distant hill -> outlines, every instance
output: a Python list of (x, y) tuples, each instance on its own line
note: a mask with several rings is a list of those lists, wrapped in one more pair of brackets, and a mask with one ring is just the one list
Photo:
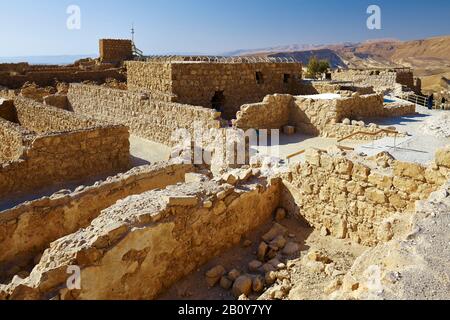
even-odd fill
[(353, 68), (378, 67), (387, 67), (402, 66), (420, 69), (425, 69), (450, 68), (450, 36), (443, 36), (419, 40), (402, 42), (402, 41), (388, 39), (380, 40), (375, 40), (359, 43), (347, 43), (327, 45), (292, 45), (253, 50), (238, 50), (239, 55), (290, 56), (297, 56), (303, 63), (305, 58), (315, 55), (319, 58), (330, 59), (332, 66), (341, 66), (341, 64)]
[(270, 57), (290, 57), (294, 58), (298, 61), (301, 61), (305, 66), (309, 62), (310, 58), (316, 56), (318, 59), (330, 61), (329, 62), (333, 69), (338, 67), (345, 68), (346, 64), (337, 53), (332, 50), (328, 49), (320, 49), (318, 50), (300, 51), (288, 52), (278, 53), (267, 55)]
[(81, 59), (97, 57), (99, 54), (90, 54), (85, 55), (67, 55), (45, 56), (32, 56), (10, 57), (0, 57), (0, 63), (12, 63), (27, 62), (34, 65), (65, 65), (74, 63), (76, 61)]

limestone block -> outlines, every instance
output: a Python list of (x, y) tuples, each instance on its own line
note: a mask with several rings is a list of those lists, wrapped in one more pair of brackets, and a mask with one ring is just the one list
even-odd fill
[(174, 206), (191, 207), (196, 206), (198, 203), (198, 198), (193, 196), (192, 197), (188, 196), (180, 196), (178, 197), (174, 196), (170, 196), (166, 198), (167, 203), (168, 201), (168, 206)]
[(436, 152), (436, 163), (439, 167), (440, 166), (447, 168), (450, 168), (450, 146), (447, 146), (447, 147), (440, 149)]

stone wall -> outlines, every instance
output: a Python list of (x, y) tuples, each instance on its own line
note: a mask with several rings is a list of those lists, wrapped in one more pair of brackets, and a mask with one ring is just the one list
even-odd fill
[(58, 194), (23, 204), (15, 208), (1, 212), (0, 217), (0, 274), (4, 276), (14, 272), (13, 266), (27, 266), (54, 241), (87, 226), (99, 215), (102, 210), (111, 206), (121, 199), (155, 189), (161, 188), (184, 181), (185, 174), (194, 170), (193, 166), (164, 163), (136, 168), (126, 173), (118, 175), (98, 184), (86, 187), (81, 186), (71, 193), (65, 194)]
[(17, 122), (17, 115), (16, 111), (14, 107), (14, 102), (11, 100), (4, 100), (0, 97), (0, 118), (13, 122)]
[(108, 125), (88, 118), (55, 108), (46, 106), (25, 98), (17, 98), (15, 102), (20, 126), (5, 120), (0, 121), (2, 136), (7, 142), (8, 147), (2, 147), (2, 157), (6, 162), (0, 168), (0, 199), (19, 195), (40, 188), (52, 186), (107, 174), (113, 174), (128, 169), (129, 165), (129, 133), (126, 127), (119, 125)]
[(306, 155), (306, 163), (292, 166), (290, 173), (284, 175), (284, 184), (286, 189), (283, 193), (282, 206), (290, 209), (291, 212), (304, 218), (314, 227), (338, 238), (350, 238), (355, 242), (370, 245), (389, 240), (393, 233), (393, 225), (385, 221), (396, 213), (405, 214), (414, 210), (415, 201), (427, 199), (431, 193), (435, 191), (448, 180), (450, 171), (450, 152), (448, 148), (438, 152), (435, 163), (427, 167), (417, 164), (391, 160), (387, 155), (381, 155), (373, 160), (343, 153), (330, 154), (315, 150), (309, 150)]
[(126, 77), (119, 69), (95, 70), (93, 71), (77, 69), (76, 71), (62, 67), (60, 69), (44, 71), (25, 72), (24, 74), (12, 74), (8, 72), (0, 72), (0, 86), (4, 86), (11, 89), (17, 89), (22, 87), (27, 82), (34, 83), (41, 87), (54, 86), (56, 82), (76, 83), (80, 83), (84, 81), (91, 81), (103, 83), (109, 78), (112, 78), (122, 82), (126, 81)]
[(375, 93), (372, 86), (355, 86), (350, 83), (334, 81), (318, 81), (302, 80), (301, 82), (302, 90), (302, 95), (309, 95), (330, 93), (334, 93), (342, 91), (346, 91), (357, 92), (362, 95), (372, 94)]
[(101, 39), (99, 41), (100, 61), (106, 63), (116, 63), (132, 59), (133, 57), (133, 53), (132, 42), (131, 40), (113, 39)]
[(193, 105), (198, 105), (208, 108), (216, 107), (222, 111), (224, 119), (233, 119), (243, 104), (260, 102), (266, 95), (278, 93), (301, 94), (299, 80), (302, 74), (302, 66), (298, 63), (219, 63), (197, 62), (175, 62), (171, 63), (153, 62), (127, 62), (128, 74), (128, 85), (131, 90), (137, 90), (143, 88), (150, 90), (156, 90), (175, 95), (177, 102)]
[(24, 62), (25, 63), (1, 63), (0, 66), (0, 72), (8, 72), (19, 73), (19, 74), (24, 72), (30, 68), (30, 66), (29, 64)]
[(7, 121), (0, 117), (0, 163), (18, 160), (22, 156), (23, 152), (23, 142), (24, 136), (31, 133), (26, 131), (25, 129), (14, 123)]
[(343, 70), (333, 73), (332, 76), (333, 80), (354, 82), (355, 84), (367, 86), (373, 86), (374, 90), (378, 92), (390, 91), (396, 89), (396, 84), (400, 84), (414, 90), (415, 86), (413, 72), (404, 70), (396, 70), (392, 69), (380, 70), (359, 70), (351, 69), (349, 70)]
[(18, 97), (14, 99), (14, 105), (19, 123), (23, 127), (33, 132), (38, 133), (65, 132), (97, 127), (102, 123), (97, 120), (81, 114), (74, 114), (74, 113), (50, 106), (48, 106), (27, 98)]
[(298, 131), (309, 134), (315, 135), (319, 135), (324, 132), (328, 132), (327, 127), (341, 122), (346, 118), (352, 119), (361, 118), (367, 118), (380, 117), (384, 116), (383, 96), (375, 94), (362, 96), (356, 93), (351, 97), (343, 97), (336, 99), (318, 99), (302, 97), (301, 96), (295, 97), (295, 102), (292, 106), (290, 116), (290, 124), (296, 127)]
[[(298, 132), (314, 135), (322, 135), (328, 137), (336, 137), (340, 138), (352, 133), (356, 130), (360, 131), (362, 127), (341, 125), (341, 122), (345, 119), (357, 120), (366, 118), (385, 117), (397, 116), (416, 113), (414, 104), (394, 104), (384, 107), (383, 96), (378, 94), (362, 95), (355, 93), (348, 97), (342, 97), (335, 99), (327, 99), (285, 95), (279, 95), (267, 96), (262, 103), (244, 105), (237, 114), (237, 118), (233, 123), (237, 128), (244, 129), (279, 129), (286, 125), (294, 126)], [(367, 128), (368, 132), (378, 131), (378, 128)], [(368, 139), (366, 135), (364, 139)]]
[(126, 62), (128, 78), (127, 79), (127, 85), (129, 90), (136, 91), (147, 91), (151, 93), (157, 93), (168, 96), (172, 96), (173, 101), (177, 99), (172, 92), (172, 67), (170, 63), (134, 62)]
[(137, 92), (112, 89), (96, 86), (71, 84), (68, 94), (68, 98), (72, 109), (78, 114), (83, 114), (109, 121), (117, 121), (129, 127), (132, 133), (140, 137), (168, 145), (172, 145), (171, 137), (175, 130), (184, 128), (193, 133), (195, 121), (203, 128), (219, 128), (221, 125), (219, 120), (221, 115), (213, 110), (204, 108), (163, 101), (155, 100)]
[(252, 129), (280, 129), (290, 121), (290, 106), (293, 101), (293, 97), (290, 95), (273, 95), (265, 97), (262, 103), (259, 103), (243, 105), (237, 115), (237, 119), (233, 121), (233, 125), (243, 130)]
[[(53, 242), (33, 270), (28, 278), (14, 282), (6, 286), (0, 285), (0, 299), (35, 299), (56, 297), (62, 299), (155, 299), (164, 290), (208, 261), (233, 246), (239, 244), (243, 236), (254, 229), (269, 221), (279, 202), (279, 179), (269, 181), (262, 177), (258, 178), (252, 175), (252, 169), (236, 186), (224, 184), (220, 185), (214, 181), (194, 182), (179, 186), (172, 186), (164, 190), (151, 191), (134, 198), (130, 197), (105, 210), (86, 228)], [(81, 290), (69, 291), (64, 287), (67, 277), (67, 268), (72, 265), (78, 265), (81, 269)]]

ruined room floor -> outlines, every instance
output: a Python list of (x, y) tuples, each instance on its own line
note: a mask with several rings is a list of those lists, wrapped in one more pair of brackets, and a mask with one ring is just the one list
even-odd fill
[[(170, 156), (170, 147), (131, 135), (130, 141), (131, 167), (135, 167), (169, 160)], [(0, 212), (18, 205), (27, 201), (32, 201), (46, 196), (50, 196), (59, 191), (75, 190), (78, 187), (82, 185), (91, 185), (101, 180), (105, 180), (109, 175), (99, 176), (85, 179), (82, 181), (73, 182), (40, 189), (35, 192), (26, 195), (19, 198), (5, 199), (0, 199)]]
[(170, 148), (164, 145), (132, 135), (130, 137), (130, 151), (132, 158), (132, 163), (133, 167), (169, 160), (170, 156), (171, 150)]
[[(304, 267), (304, 258), (312, 250), (319, 250), (326, 253), (329, 258), (338, 266), (340, 271), (338, 277), (343, 276), (351, 267), (356, 259), (369, 248), (353, 243), (349, 240), (337, 240), (331, 237), (322, 235), (320, 230), (315, 230), (299, 219), (291, 217), (278, 223), (288, 229), (288, 241), (297, 243), (300, 248), (300, 252), (287, 259), (279, 261), (291, 266), (288, 270), (291, 283), (295, 284), (289, 294), (284, 299), (302, 300), (315, 299), (325, 299), (324, 290), (336, 276), (310, 270)], [(231, 290), (225, 290), (218, 284), (210, 289), (207, 284), (205, 274), (214, 267), (222, 265), (228, 272), (236, 268), (243, 274), (256, 275), (248, 270), (249, 263), (255, 260), (258, 247), (264, 234), (269, 231), (275, 222), (272, 221), (243, 238), (240, 245), (230, 249), (220, 256), (212, 260), (190, 275), (180, 281), (159, 297), (160, 300), (236, 300)], [(254, 294), (248, 298), (252, 300), (263, 299), (269, 299), (270, 291), (274, 289), (276, 284), (260, 294)], [(244, 242), (249, 240), (253, 243), (250, 247), (245, 247)]]
[[(259, 147), (255, 148), (262, 154), (268, 154), (277, 157), (281, 159), (286, 160), (288, 156), (303, 150), (311, 147), (316, 148), (327, 149), (338, 144), (337, 139), (331, 138), (325, 138), (297, 133), (293, 135), (280, 134), (280, 146)], [(341, 144), (353, 148), (360, 145), (366, 143), (363, 141), (349, 140)], [(291, 158), (291, 161), (304, 161), (304, 155), (300, 155), (295, 157)]]

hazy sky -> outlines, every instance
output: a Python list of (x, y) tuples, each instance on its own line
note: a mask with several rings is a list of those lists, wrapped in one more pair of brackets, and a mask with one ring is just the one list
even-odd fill
[[(349, 41), (353, 42), (379, 38), (418, 39), (432, 36), (450, 34), (450, 0), (385, 0), (381, 1), (369, 0), (167, 0), (70, 0), (1, 0), (0, 5), (0, 56), (19, 56), (73, 54), (89, 54), (98, 52), (98, 38), (129, 38), (131, 25), (134, 21), (136, 32), (136, 44), (147, 54), (180, 52), (216, 54), (237, 49), (247, 49), (299, 43), (316, 44)], [(367, 7), (371, 4), (379, 5), (382, 10), (382, 30), (367, 30)], [(68, 5), (78, 5), (81, 10), (81, 30), (70, 30), (65, 26), (68, 16), (66, 12)]]

